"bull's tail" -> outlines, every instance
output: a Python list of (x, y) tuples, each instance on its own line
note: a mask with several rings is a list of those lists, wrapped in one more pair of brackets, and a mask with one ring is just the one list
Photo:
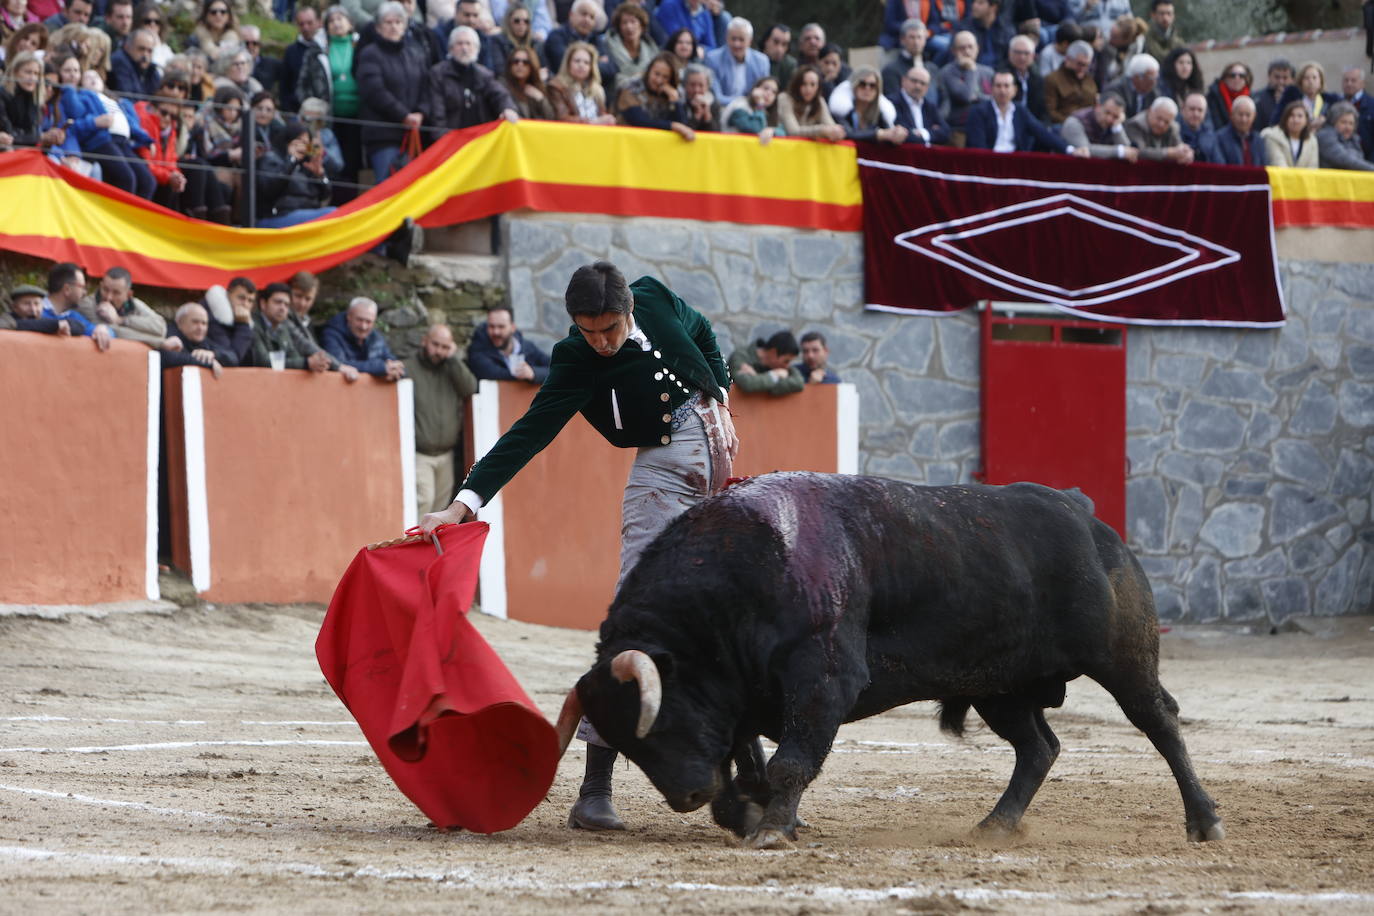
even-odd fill
[(964, 697), (952, 697), (940, 700), (939, 715), (939, 726), (941, 730), (956, 737), (964, 736), (966, 717), (973, 704), (972, 699)]

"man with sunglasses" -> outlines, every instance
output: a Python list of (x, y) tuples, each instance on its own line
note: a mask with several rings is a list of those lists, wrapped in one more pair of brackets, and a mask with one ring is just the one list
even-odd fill
[(274, 92), (282, 70), (282, 61), (274, 58), (261, 56), (262, 43), (260, 27), (249, 24), (240, 26), (239, 33), (241, 43), (252, 58), (252, 75), (261, 85), (264, 91)]

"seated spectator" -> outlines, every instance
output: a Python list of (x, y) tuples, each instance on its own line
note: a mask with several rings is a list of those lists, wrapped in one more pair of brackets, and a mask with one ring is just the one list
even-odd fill
[(1366, 79), (1365, 71), (1359, 67), (1350, 67), (1342, 72), (1341, 98), (1355, 107), (1357, 114), (1357, 123), (1356, 134), (1365, 150), (1366, 158), (1374, 157), (1374, 98), (1364, 91)]
[(3, 91), (0, 95), (0, 102), (5, 114), (5, 131), (10, 137), (10, 144), (17, 146), (37, 146), (48, 147), (64, 142), (66, 132), (62, 127), (43, 127), (42, 110), (45, 103), (44, 69), (42, 59), (31, 51), (24, 51), (9, 60), (9, 67), (4, 71)]
[(1220, 155), (1215, 146), (1215, 137), (1209, 121), (1207, 100), (1203, 93), (1194, 92), (1188, 94), (1184, 99), (1179, 118), (1180, 139), (1192, 149), (1194, 162), (1220, 163)]
[(919, 63), (902, 76), (900, 89), (890, 96), (896, 111), (896, 123), (908, 130), (907, 142), (928, 145), (944, 145), (949, 143), (950, 137), (949, 128), (938, 108), (928, 95), (932, 74)]
[(326, 350), (341, 363), (352, 366), (360, 371), (391, 381), (399, 380), (405, 373), (404, 364), (394, 357), (386, 340), (375, 327), (378, 310), (376, 302), (366, 297), (355, 297), (345, 312), (334, 316), (325, 326), (322, 336)]
[(50, 269), (47, 280), (48, 295), (42, 300), (38, 317), (66, 321), (72, 336), (90, 336), (100, 351), (107, 350), (114, 335), (112, 328), (104, 322), (91, 322), (81, 315), (78, 306), (87, 293), (86, 274), (82, 268), (72, 262), (59, 262)]
[[(924, 66), (924, 55), (929, 35), (927, 27), (920, 19), (911, 18), (904, 21), (901, 25), (899, 44), (890, 60), (881, 71), (883, 85), (893, 91), (900, 85), (903, 77), (913, 67), (919, 64)], [(932, 101), (938, 101), (937, 97), (932, 97)], [(902, 0), (898, 0), (899, 7)]]
[(197, 48), (204, 52), (212, 66), (220, 57), (239, 50), (242, 46), (238, 31), (239, 23), (230, 0), (205, 0), (193, 31), (186, 41), (187, 48)]
[(689, 29), (695, 38), (697, 45), (704, 51), (714, 50), (722, 43), (731, 15), (724, 9), (721, 0), (661, 0), (655, 12), (656, 18), (665, 31), (672, 33), (680, 29)]
[(875, 68), (864, 66), (854, 70), (847, 85), (852, 87), (852, 97), (849, 101), (849, 110), (839, 117), (838, 123), (845, 128), (847, 138), (856, 141), (872, 141), (899, 144), (906, 140), (908, 132), (905, 127), (896, 125), (896, 106), (882, 94), (881, 77)]
[(1043, 122), (1047, 116), (1045, 104), (1044, 80), (1035, 66), (1035, 44), (1033, 39), (1026, 35), (1017, 35), (1011, 39), (1007, 57), (1007, 67), (1016, 79), (1018, 85), (1016, 100), (1025, 104), (1030, 112)]
[(330, 205), (331, 193), (330, 181), (324, 167), (324, 147), (311, 138), (308, 128), (299, 121), (285, 128), (283, 136), (285, 152), (280, 154), (270, 147), (260, 144), (256, 168), (256, 184), (257, 226), (264, 228), (278, 228), (300, 224), (331, 213), (337, 208)]
[(81, 86), (99, 103), (110, 120), (105, 130), (108, 135), (108, 145), (113, 147), (119, 158), (118, 162), (102, 163), (102, 171), (108, 166), (124, 165), (132, 176), (131, 192), (144, 199), (151, 199), (156, 189), (156, 181), (148, 167), (137, 151), (152, 144), (152, 139), (143, 129), (133, 103), (128, 99), (116, 99), (107, 94), (101, 77), (94, 70), (86, 70), (81, 77)]
[(522, 47), (512, 48), (507, 57), (506, 70), (502, 80), (520, 117), (544, 120), (554, 120), (555, 113), (541, 75), (539, 59), (531, 49)]
[[(67, 0), (64, 8), (59, 4), (57, 10), (42, 20), (43, 26), (51, 32), (69, 24), (89, 25), (93, 14), (93, 0)], [(0, 5), (0, 34), (6, 34), (12, 30), (9, 23), (27, 19), (34, 14), (33, 4), (16, 4), (11, 0), (9, 4)], [(23, 5), (26, 11), (22, 17), (11, 14), (11, 6)]]
[(1183, 47), (1186, 43), (1177, 32), (1175, 25), (1175, 5), (1173, 0), (1150, 0), (1150, 19), (1145, 36), (1145, 53), (1150, 54), (1157, 62), (1162, 63), (1173, 50)]
[(157, 41), (156, 33), (140, 28), (131, 32), (120, 49), (113, 53), (109, 78), (109, 87), (112, 91), (132, 96), (135, 100), (141, 97), (150, 97), (156, 94), (162, 78), (161, 70), (152, 61)]
[(0, 330), (17, 330), (62, 336), (80, 335), (80, 328), (67, 319), (43, 316), (43, 306), (44, 292), (40, 287), (26, 284), (17, 286), (10, 291), (10, 308), (0, 315)]
[(1374, 171), (1374, 164), (1367, 160), (1357, 133), (1358, 113), (1353, 105), (1344, 101), (1332, 103), (1327, 111), (1328, 124), (1317, 132), (1320, 167), (1364, 171)]
[(216, 168), (214, 175), (216, 180), (229, 189), (230, 199), (240, 183), (239, 167), (242, 162), (242, 147), (240, 133), (244, 119), (241, 114), (246, 106), (246, 99), (240, 91), (233, 87), (222, 87), (214, 91), (211, 104), (202, 109), (195, 128), (200, 159)]
[(117, 338), (139, 342), (156, 349), (161, 347), (166, 338), (166, 323), (163, 317), (133, 295), (131, 272), (121, 266), (108, 269), (98, 285), (97, 294), (85, 296), (77, 305), (77, 309), (89, 323), (109, 326)]
[(210, 64), (208, 56), (200, 49), (190, 48), (181, 56), (185, 58), (190, 71), (188, 99), (199, 104), (211, 100), (215, 91), (214, 79), (210, 71)]
[(1125, 109), (1125, 118), (1130, 118), (1148, 109), (1160, 95), (1158, 80), (1160, 65), (1155, 58), (1147, 54), (1140, 54), (1132, 58), (1127, 64), (1125, 73), (1119, 78), (1106, 86), (1103, 91), (1115, 93), (1122, 98)]
[(332, 180), (340, 176), (345, 168), (345, 161), (339, 140), (329, 123), (329, 105), (319, 98), (307, 97), (300, 104), (299, 116), (300, 122), (306, 126), (311, 145), (319, 144), (323, 151), (323, 162), (326, 173)]
[(844, 61), (844, 50), (836, 44), (827, 44), (822, 50), (816, 65), (820, 72), (822, 79), (821, 92), (826, 99), (834, 91), (835, 87), (848, 80), (851, 72), (849, 67)]
[(104, 32), (113, 45), (121, 44), (133, 28), (133, 0), (107, 0), (104, 13), (102, 17), (97, 24), (100, 30)]
[(241, 49), (221, 55), (214, 65), (215, 76), (214, 85), (218, 87), (231, 86), (240, 90), (247, 97), (251, 99), (264, 92), (261, 83), (252, 76), (252, 57), (246, 49)]
[(239, 28), (240, 41), (245, 51), (250, 57), (250, 74), (261, 86), (264, 91), (276, 91), (282, 68), (282, 61), (272, 57), (266, 57), (261, 54), (262, 39), (260, 27), (246, 23)]
[(547, 21), (547, 10), (543, 4), (533, 4), (536, 8), (532, 11), (530, 7), (521, 2), (511, 2), (500, 16), (502, 27), (501, 33), (493, 37), (508, 65), (510, 55), (518, 48), (527, 51), (535, 62), (534, 69), (537, 74), (541, 69), (542, 51), (547, 28), (541, 29), (531, 20), (542, 15)]
[(1232, 105), (1237, 98), (1250, 96), (1253, 75), (1249, 67), (1242, 62), (1233, 62), (1224, 67), (1222, 75), (1209, 86), (1207, 93), (1209, 112), (1209, 121), (1214, 131), (1220, 131), (1230, 123)]
[(1093, 77), (1098, 86), (1105, 86), (1122, 75), (1129, 60), (1136, 55), (1145, 52), (1145, 37), (1148, 27), (1145, 21), (1129, 14), (1123, 14), (1113, 22), (1108, 33), (1108, 40), (1095, 57)]
[(158, 0), (141, 0), (134, 12), (134, 26), (147, 31), (153, 37), (154, 43), (151, 63), (163, 72), (175, 53), (173, 49), (166, 41), (166, 35), (170, 34), (169, 24), (165, 18)]
[[(82, 73), (80, 59), (64, 50), (49, 61), (57, 73), (56, 88), (60, 95), (61, 118), (69, 141), (74, 141), (79, 152), (91, 155), (91, 161), (100, 163), (102, 180), (126, 192), (135, 193), (152, 187), (151, 179), (146, 187), (140, 187), (140, 176), (136, 177), (131, 164), (125, 160), (123, 150), (115, 146), (111, 134), (116, 115), (108, 112), (100, 96), (80, 86)], [(121, 107), (118, 115), (126, 120), (123, 128), (126, 138), (136, 126), (141, 131), (137, 118), (131, 124), (126, 122), (132, 112)]]
[(1220, 162), (1225, 164), (1261, 167), (1268, 165), (1264, 142), (1253, 128), (1255, 117), (1255, 104), (1247, 95), (1233, 99), (1230, 110), (1230, 123), (1216, 134), (1216, 145)]
[(1294, 80), (1294, 68), (1288, 60), (1283, 58), (1275, 58), (1270, 61), (1267, 68), (1267, 76), (1268, 82), (1265, 88), (1251, 94), (1256, 103), (1257, 111), (1257, 123), (1264, 125), (1278, 124), (1281, 111), (1287, 103), (1279, 104), (1285, 93)]
[(777, 102), (779, 87), (776, 79), (770, 75), (760, 79), (746, 96), (736, 100), (721, 114), (724, 121), (722, 130), (727, 133), (745, 133), (758, 135), (761, 144), (766, 144), (775, 136), (785, 136), (785, 131), (778, 119)]
[(301, 100), (309, 96), (297, 94), (297, 88), (303, 66), (307, 57), (317, 55), (324, 50), (326, 45), (321, 11), (311, 6), (300, 4), (292, 17), (298, 33), (283, 52), (281, 69), (278, 79), (279, 90), (278, 95), (283, 108), (288, 111), (298, 110)]
[(1042, 77), (1046, 77), (1060, 68), (1065, 60), (1068, 47), (1074, 42), (1082, 39), (1082, 30), (1074, 21), (1063, 21), (1056, 29), (1053, 42), (1045, 45), (1039, 52), (1037, 68)]
[(516, 327), (511, 309), (505, 305), (488, 308), (486, 321), (476, 326), (466, 352), (466, 363), (477, 378), (509, 381), (518, 380), (542, 384), (547, 377), (551, 358), (536, 345), (527, 341)]
[(167, 345), (161, 346), (161, 365), (163, 369), (184, 366), (200, 366), (211, 371), (215, 378), (219, 378), (224, 368), (224, 363), (207, 338), (210, 326), (209, 314), (205, 307), (196, 302), (187, 302), (178, 307), (174, 315), (174, 326), (167, 330)]
[(1104, 34), (1123, 16), (1132, 15), (1132, 7), (1131, 0), (1069, 0), (1070, 14), (1079, 25), (1095, 27), (1099, 33)]
[(770, 73), (776, 80), (779, 87), (789, 85), (791, 76), (797, 65), (797, 59), (790, 53), (791, 39), (791, 29), (784, 24), (779, 23), (772, 26), (763, 40), (762, 51), (770, 60)]
[(1193, 149), (1182, 141), (1177, 120), (1178, 106), (1172, 99), (1158, 98), (1149, 109), (1127, 120), (1125, 124), (1125, 133), (1131, 144), (1139, 153), (1139, 158), (1154, 161), (1167, 161), (1179, 164), (1190, 164), (1193, 160)]
[(671, 130), (687, 141), (695, 140), (695, 132), (686, 124), (687, 116), (678, 83), (674, 56), (665, 52), (656, 57), (643, 76), (629, 81), (617, 92), (616, 111), (621, 122), (631, 126)]
[(1000, 66), (1007, 57), (1011, 39), (1014, 33), (1011, 24), (1002, 17), (1002, 0), (970, 0), (967, 9), (967, 15), (956, 23), (954, 32), (968, 31), (974, 36), (979, 50), (976, 61), (990, 69)]
[(1060, 131), (1063, 141), (1076, 149), (1087, 149), (1090, 156), (1096, 158), (1119, 158), (1134, 162), (1139, 157), (1139, 150), (1131, 145), (1122, 127), (1125, 118), (1123, 102), (1117, 94), (1111, 91), (1102, 93), (1094, 106), (1080, 110), (1064, 121)]
[(1045, 77), (1044, 84), (1046, 108), (1049, 124), (1061, 124), (1076, 111), (1094, 104), (1098, 93), (1098, 85), (1090, 72), (1093, 59), (1093, 48), (1088, 42), (1080, 40), (1072, 43), (1067, 50), (1064, 62), (1058, 70)]
[(626, 81), (641, 76), (652, 60), (660, 51), (649, 35), (649, 15), (644, 8), (631, 3), (620, 3), (611, 15), (609, 30), (601, 36), (602, 53), (607, 55), (617, 74), (617, 80)]
[[(543, 51), (545, 66), (551, 71), (559, 69), (571, 46), (582, 42), (593, 48), (593, 58), (597, 63), (597, 70), (603, 70), (595, 48), (598, 38), (597, 20), (601, 10), (595, 0), (574, 0), (568, 14), (567, 23), (552, 30), (545, 40)], [(609, 84), (614, 72), (608, 68), (598, 74), (602, 83)], [(605, 62), (609, 66), (609, 56)]]
[(27, 52), (35, 54), (40, 63), (49, 46), (49, 33), (40, 23), (30, 23), (22, 26), (4, 39), (3, 49), (3, 62), (10, 71), (19, 54)]
[(960, 31), (955, 35), (951, 44), (952, 60), (940, 70), (938, 79), (943, 109), (942, 114), (950, 125), (951, 144), (957, 147), (965, 145), (969, 112), (978, 103), (988, 98), (993, 83), (993, 71), (985, 65), (978, 63), (978, 47), (976, 39), (970, 31)]
[(1177, 103), (1181, 103), (1188, 93), (1205, 91), (1201, 69), (1193, 52), (1187, 48), (1178, 48), (1170, 52), (1161, 66), (1158, 84), (1158, 91), (1161, 96), (1172, 99)]
[(81, 43), (85, 48), (85, 55), (83, 59), (83, 70), (94, 70), (106, 79), (111, 71), (113, 46), (108, 35), (99, 29), (84, 28)]
[(615, 124), (615, 115), (608, 113), (594, 48), (585, 42), (575, 42), (567, 48), (557, 74), (548, 84), (548, 92), (557, 120), (591, 124)]
[(737, 16), (730, 20), (726, 33), (726, 44), (707, 53), (704, 62), (716, 79), (718, 101), (723, 105), (727, 105), (745, 93), (762, 77), (770, 73), (771, 63), (765, 55), (749, 46), (753, 36), (753, 27), (749, 20)]
[(226, 288), (216, 285), (207, 290), (202, 302), (211, 317), (206, 340), (224, 365), (233, 367), (251, 365), (250, 358), (253, 341), (253, 305), (257, 288), (251, 280), (245, 277), (234, 277)]
[(834, 122), (821, 91), (821, 73), (815, 66), (804, 64), (797, 67), (787, 91), (779, 96), (777, 102), (779, 120), (787, 136), (835, 141), (842, 140), (845, 135), (844, 128)]
[(805, 64), (819, 68), (819, 63), (824, 49), (828, 44), (824, 29), (817, 21), (804, 24), (799, 34), (797, 61), (799, 66)]
[(1304, 168), (1319, 168), (1318, 144), (1311, 130), (1311, 116), (1301, 101), (1294, 101), (1286, 105), (1281, 114), (1278, 123), (1265, 128), (1259, 132), (1266, 145), (1266, 161), (1273, 166)]
[[(189, 200), (183, 206), (183, 194), (188, 186), (186, 175), (180, 168), (178, 150), (190, 144), (182, 140), (184, 125), (181, 104), (174, 99), (156, 96), (153, 100), (140, 101), (134, 108), (138, 112), (140, 126), (150, 138), (150, 144), (138, 149), (156, 183), (153, 200), (167, 208), (190, 213)], [(199, 218), (203, 219), (209, 216), (201, 200)], [(201, 175), (200, 193), (205, 193), (204, 175)]]
[(449, 36), (449, 58), (431, 67), (428, 74), (428, 101), (432, 122), (437, 128), (459, 129), (489, 122), (502, 117), (515, 122), (519, 117), (515, 104), (507, 90), (488, 68), (477, 62), (479, 47), (478, 35), (471, 27), (459, 25)]
[(1004, 71), (994, 75), (991, 97), (975, 104), (969, 114), (967, 147), (1004, 152), (1024, 152), (1038, 149), (1086, 157), (1090, 153), (1086, 147), (1075, 147), (1054, 133), (1031, 114), (1024, 104), (1015, 102), (1016, 84), (1013, 75)]
[(681, 80), (684, 76), (685, 67), (690, 64), (700, 62), (703, 56), (695, 38), (689, 30), (681, 29), (674, 33), (669, 39), (665, 49), (673, 53), (679, 64), (679, 79)]
[(765, 392), (775, 396), (799, 393), (804, 389), (805, 381), (799, 369), (791, 363), (800, 354), (796, 337), (789, 331), (782, 329), (767, 339), (759, 338), (755, 341), (751, 353), (748, 348), (738, 348), (729, 357), (727, 365), (736, 388), (746, 392)]
[[(1338, 94), (1326, 91), (1326, 85), (1324, 68), (1317, 62), (1311, 61), (1301, 65), (1298, 70), (1295, 84), (1301, 100), (1312, 116), (1313, 130), (1320, 130), (1326, 123), (1327, 118), (1326, 107), (1341, 99)], [(1284, 104), (1290, 100), (1286, 94)]]
[(682, 83), (687, 126), (694, 131), (719, 131), (721, 127), (721, 106), (711, 90), (712, 73), (704, 64), (690, 64), (685, 68)]
[(801, 374), (807, 384), (835, 384), (841, 381), (840, 377), (828, 367), (829, 352), (826, 338), (820, 332), (812, 331), (804, 334), (800, 339)]
[(445, 324), (434, 324), (429, 327), (416, 354), (404, 361), (406, 374), (413, 382), (416, 487), (418, 512), (422, 515), (448, 506), (455, 490), (455, 451), (461, 443), (465, 403), (477, 390), (477, 381), (456, 354), (456, 347), (451, 330)]
[[(440, 62), (444, 57), (449, 33), (455, 25), (481, 21), (480, 0), (460, 0), (456, 7), (458, 14), (467, 21), (460, 22), (450, 19), (443, 30), (427, 28), (417, 9), (417, 0), (398, 0), (402, 14), (405, 18), (405, 25), (400, 39), (403, 43), (415, 45), (424, 52), (426, 68)], [(355, 56), (361, 54), (364, 49), (376, 41), (378, 34), (378, 17), (359, 27)], [(482, 57), (485, 66), (486, 57)]]
[(391, 175), (393, 165), (401, 155), (401, 144), (408, 132), (419, 129), (428, 122), (428, 102), (425, 97), (426, 79), (430, 63), (428, 50), (406, 36), (409, 17), (404, 6), (394, 0), (387, 0), (377, 10), (376, 25), (377, 39), (357, 52), (355, 69), (360, 105), (359, 118), (373, 123), (362, 126), (362, 141), (376, 181), (381, 182)]

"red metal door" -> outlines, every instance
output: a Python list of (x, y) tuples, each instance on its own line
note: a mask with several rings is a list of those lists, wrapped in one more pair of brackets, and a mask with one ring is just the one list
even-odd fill
[(988, 307), (982, 312), (982, 479), (995, 485), (1029, 480), (1060, 489), (1079, 487), (1095, 502), (1096, 516), (1125, 537), (1126, 411), (1126, 328), (1094, 322), (999, 313)]

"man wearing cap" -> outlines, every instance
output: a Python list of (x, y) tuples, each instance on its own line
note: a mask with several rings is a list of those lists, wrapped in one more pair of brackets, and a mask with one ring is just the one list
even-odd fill
[(25, 283), (10, 290), (10, 308), (0, 314), (0, 330), (18, 330), (65, 336), (70, 336), (73, 330), (70, 322), (65, 319), (42, 316), (45, 293), (41, 287)]
[[(424, 531), (471, 518), (579, 412), (615, 447), (638, 449), (623, 496), (619, 588), (645, 547), (673, 518), (724, 486), (739, 446), (727, 405), (730, 377), (709, 321), (656, 279), (644, 276), (630, 285), (613, 263), (598, 261), (575, 270), (565, 294), (565, 306), (574, 324), (568, 336), (553, 347), (549, 374), (527, 411), (472, 469), (451, 506), (422, 518)], [(589, 743), (584, 780), (568, 826), (593, 830), (625, 829), (611, 802), (611, 772), (617, 755), (584, 720), (577, 736)]]

